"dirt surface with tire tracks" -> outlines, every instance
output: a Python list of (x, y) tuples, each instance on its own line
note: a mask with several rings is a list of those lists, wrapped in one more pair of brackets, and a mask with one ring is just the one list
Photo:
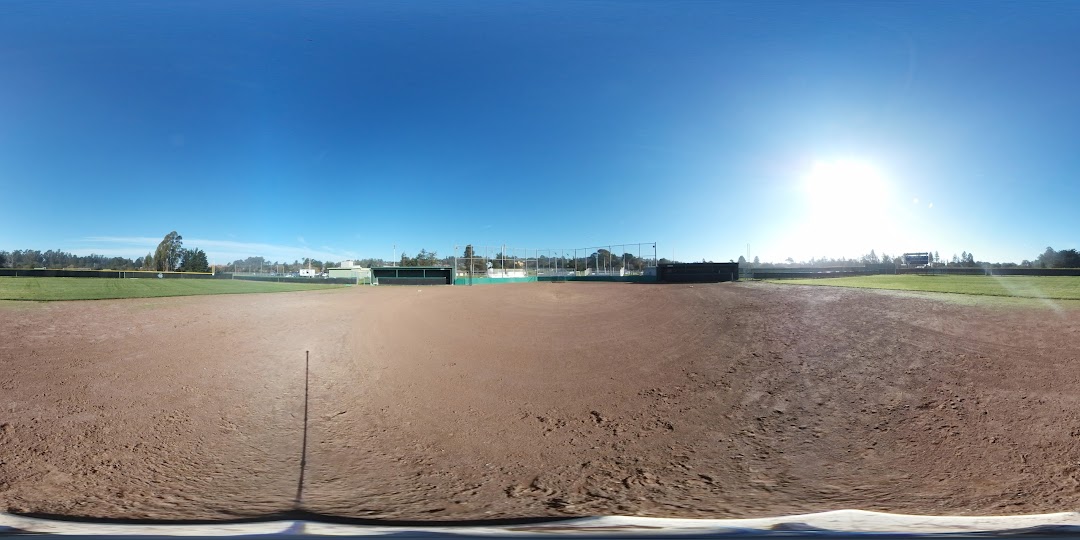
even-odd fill
[(913, 513), (1016, 514), (1080, 509), (1080, 310), (1074, 303), (973, 305), (879, 291), (763, 284), (671, 285), (564, 283), (463, 287), (371, 287), (292, 293), (0, 305), (0, 510), (111, 517), (218, 519), (285, 511), (296, 503), (303, 429), (304, 353), (312, 354), (307, 464), (301, 506), (311, 511), (369, 518), (437, 520), (558, 515), (626, 514), (693, 517), (751, 517), (846, 508)]

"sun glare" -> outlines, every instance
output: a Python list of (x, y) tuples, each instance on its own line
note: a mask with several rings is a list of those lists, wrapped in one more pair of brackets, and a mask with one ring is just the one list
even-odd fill
[(895, 212), (890, 196), (891, 185), (882, 170), (869, 161), (853, 159), (840, 159), (815, 163), (802, 179), (805, 205), (798, 230), (787, 238), (792, 244), (788, 249), (805, 257), (816, 256), (857, 256), (872, 249), (885, 249), (902, 244), (897, 223), (892, 218)]
[(806, 187), (811, 204), (815, 209), (833, 212), (863, 212), (887, 201), (886, 184), (879, 170), (870, 163), (853, 160), (838, 160), (829, 162), (817, 162), (806, 177)]

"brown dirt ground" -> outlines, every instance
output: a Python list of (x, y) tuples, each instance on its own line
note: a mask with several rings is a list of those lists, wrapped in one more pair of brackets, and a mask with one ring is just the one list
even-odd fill
[(981, 306), (865, 290), (759, 284), (661, 285), (568, 283), (464, 287), (388, 287), (272, 294), (2, 305), (0, 313), (0, 510), (114, 517), (217, 519), (291, 509), (297, 489), (302, 439), (305, 350), (311, 350), (310, 421), (303, 508), (357, 517), (431, 520), (556, 515), (628, 514), (693, 517), (750, 517), (845, 508), (914, 513), (1012, 514), (1080, 509), (1080, 307), (1049, 309), (1028, 304)]

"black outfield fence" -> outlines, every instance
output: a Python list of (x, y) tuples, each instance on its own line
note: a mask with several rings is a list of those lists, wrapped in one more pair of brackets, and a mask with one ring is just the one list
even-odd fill
[[(797, 270), (792, 271), (786, 270), (756, 269), (751, 272), (754, 279), (787, 279), (810, 278), (828, 278), (858, 276), (876, 275), (887, 273), (891, 274), (895, 272), (885, 272), (874, 270), (857, 270), (851, 269), (813, 272), (809, 271)], [(744, 271), (744, 275), (750, 273)]]
[(908, 274), (981, 275), (1006, 276), (1080, 276), (1080, 268), (1056, 268), (1052, 269), (1046, 268), (936, 268), (928, 269), (907, 268), (896, 271), (900, 274)]
[(657, 271), (658, 281), (662, 283), (711, 283), (733, 281), (737, 281), (739, 276), (738, 263), (668, 263), (657, 265)]
[(898, 268), (882, 265), (861, 267), (809, 268), (760, 268), (752, 269), (745, 267), (741, 268), (742, 276), (757, 279), (788, 279), (811, 278), (826, 278), (891, 274), (930, 275), (966, 275), (995, 276), (1080, 276), (1080, 268), (1056, 269), (1034, 268), (998, 268), (966, 267), (908, 268)]
[(448, 285), (446, 277), (381, 277), (377, 279), (379, 285), (414, 285), (418, 286), (427, 285)]
[(143, 279), (228, 279), (290, 283), (311, 283), (356, 284), (356, 278), (318, 278), (275, 276), (245, 276), (222, 273), (213, 274), (209, 273), (177, 272), (91, 270), (33, 269), (20, 269), (0, 268), (0, 276), (15, 277), (53, 277)]
[(229, 278), (237, 280), (289, 283), (300, 283), (317, 284), (321, 283), (340, 284), (356, 284), (356, 278), (332, 278), (310, 277), (269, 276), (246, 276), (222, 274), (227, 279)]

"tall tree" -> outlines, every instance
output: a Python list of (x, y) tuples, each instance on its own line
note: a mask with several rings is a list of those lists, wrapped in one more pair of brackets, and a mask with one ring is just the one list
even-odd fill
[(1038, 266), (1044, 268), (1054, 268), (1058, 267), (1058, 253), (1053, 248), (1048, 246), (1043, 254), (1039, 255), (1036, 260)]
[(182, 238), (176, 231), (172, 231), (165, 236), (156, 249), (154, 256), (155, 266), (158, 271), (173, 271), (179, 265), (182, 253)]
[(1080, 268), (1080, 253), (1075, 249), (1068, 249), (1066, 250), (1062, 250), (1058, 252), (1060, 268)]
[(433, 266), (437, 264), (437, 253), (433, 251), (430, 252), (425, 249), (421, 249), (416, 258), (414, 259), (417, 266)]
[(1056, 251), (1048, 246), (1045, 251), (1036, 258), (1035, 265), (1042, 268), (1076, 268), (1080, 267), (1080, 253), (1075, 249), (1068, 249)]
[(198, 248), (193, 249), (186, 249), (182, 250), (182, 258), (179, 267), (180, 271), (189, 272), (209, 272), (209, 265), (205, 252)]
[(466, 262), (467, 267), (470, 272), (484, 272), (484, 262), (478, 258), (475, 253), (474, 248), (471, 244), (465, 246), (463, 257)]

